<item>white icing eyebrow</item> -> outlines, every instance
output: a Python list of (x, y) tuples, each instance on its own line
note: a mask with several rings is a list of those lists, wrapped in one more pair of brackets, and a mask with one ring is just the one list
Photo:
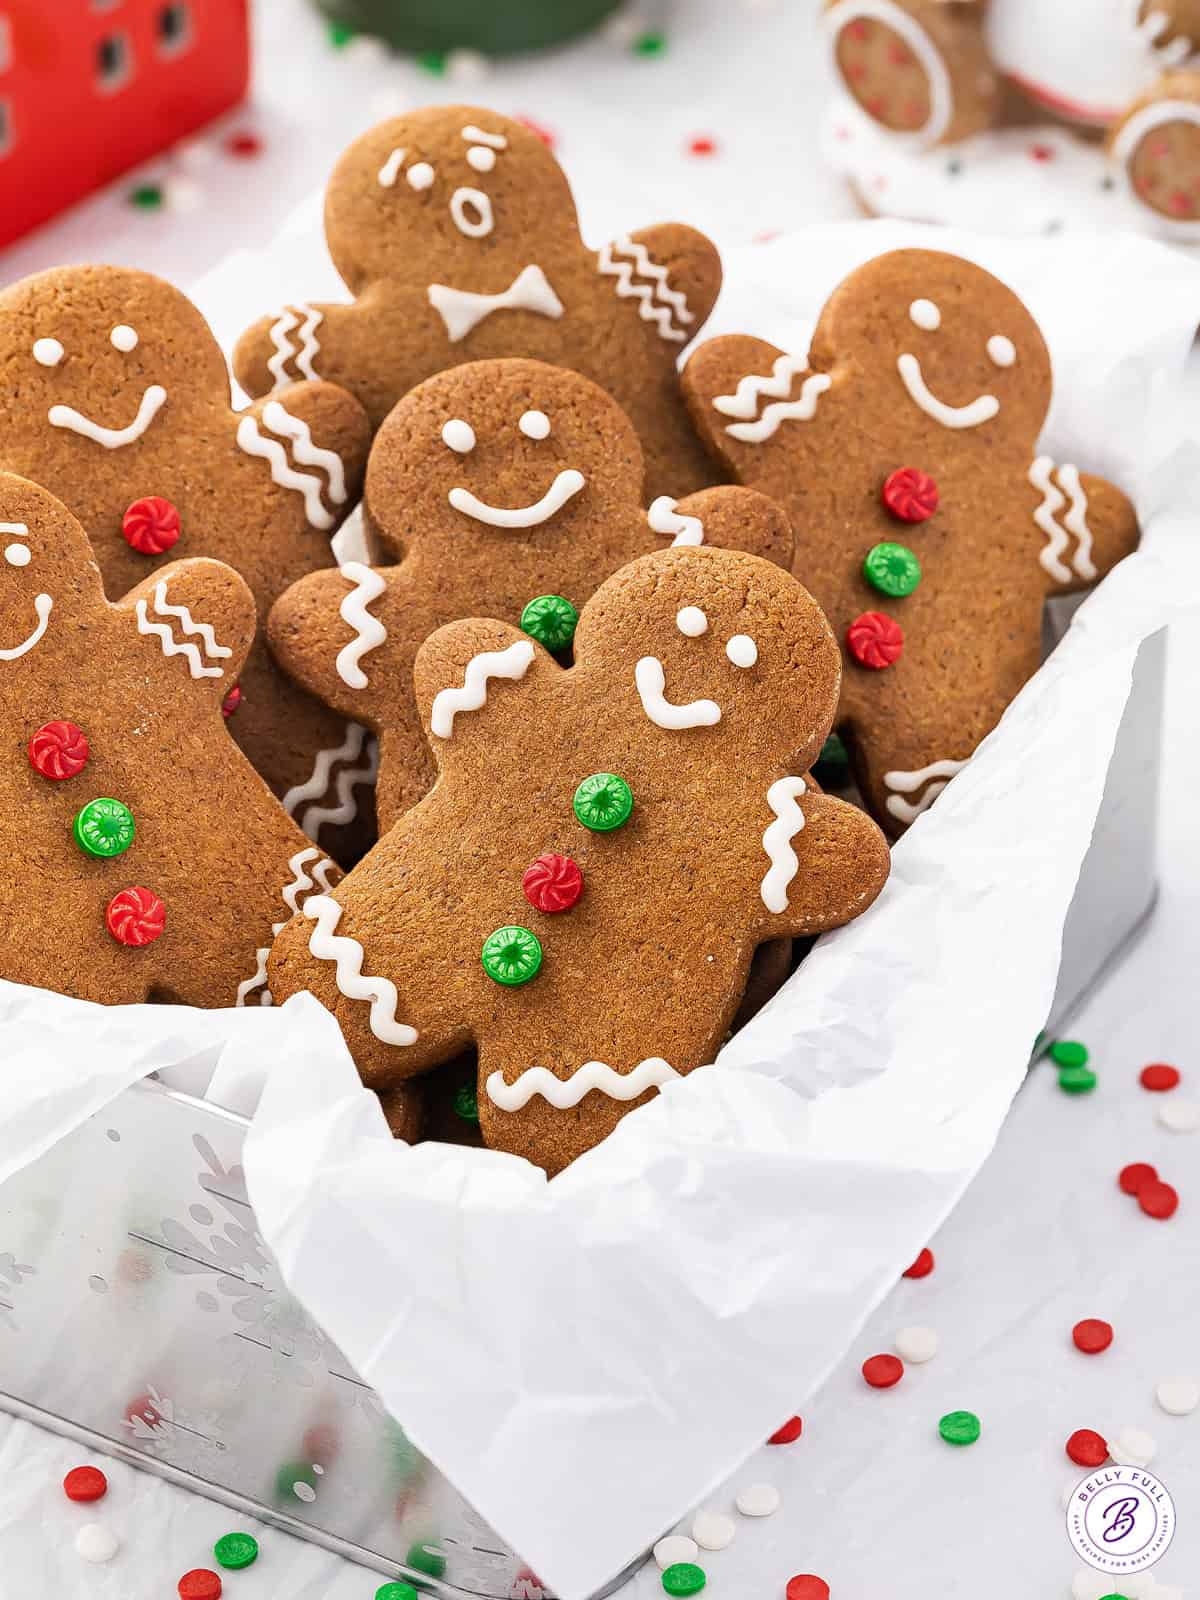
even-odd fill
[(702, 636), (708, 629), (708, 620), (703, 610), (696, 606), (685, 606), (677, 613), (676, 624), (679, 631), (687, 637), (694, 638)]
[(470, 424), (461, 419), (450, 419), (443, 426), (441, 433), (442, 440), (448, 447), (457, 453), (464, 454), (473, 450), (476, 444), (476, 435)]
[(428, 162), (419, 162), (413, 164), (405, 173), (406, 180), (410, 187), (418, 192), (428, 189), (433, 184), (435, 177), (435, 169)]
[(139, 336), (134, 328), (125, 324), (119, 324), (112, 329), (110, 335), (110, 341), (114, 348), (123, 353), (129, 353), (136, 348), (139, 342)]
[(470, 166), (475, 170), (482, 173), (490, 172), (494, 168), (496, 161), (496, 155), (494, 150), (487, 146), (473, 146), (468, 149), (466, 158)]
[(502, 150), (507, 148), (508, 142), (506, 137), (502, 135), (489, 133), (469, 123), (461, 131), (461, 137), (469, 142), (488, 146), (496, 150)]
[(36, 341), (32, 348), (32, 353), (36, 362), (45, 367), (54, 367), (61, 362), (65, 354), (64, 346), (55, 338), (41, 338)]
[(756, 643), (749, 635), (739, 634), (731, 637), (725, 647), (727, 656), (732, 664), (740, 668), (749, 668), (754, 666), (758, 659), (758, 651)]
[(519, 430), (527, 437), (534, 440), (542, 440), (549, 436), (551, 429), (551, 424), (547, 414), (538, 410), (527, 410), (519, 420)]
[(400, 147), (392, 150), (378, 173), (378, 181), (381, 186), (387, 188), (393, 187), (401, 167), (407, 155), (407, 148)]
[(909, 315), (911, 320), (917, 327), (927, 331), (934, 331), (940, 327), (941, 315), (939, 308), (931, 300), (920, 298), (913, 301), (909, 308)]
[(989, 358), (997, 367), (1006, 368), (1016, 364), (1016, 350), (1012, 341), (1004, 335), (993, 335), (988, 339), (986, 348)]

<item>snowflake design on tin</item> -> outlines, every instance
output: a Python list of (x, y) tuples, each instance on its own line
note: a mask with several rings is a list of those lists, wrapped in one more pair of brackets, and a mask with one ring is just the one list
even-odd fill
[(20, 1326), (15, 1314), (17, 1309), (15, 1294), (22, 1286), (25, 1279), (36, 1274), (36, 1268), (18, 1262), (11, 1252), (0, 1253), (0, 1324), (17, 1333)]

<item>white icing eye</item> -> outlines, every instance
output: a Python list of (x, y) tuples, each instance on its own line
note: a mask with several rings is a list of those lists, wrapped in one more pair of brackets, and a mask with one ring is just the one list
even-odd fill
[(490, 172), (494, 168), (496, 161), (496, 155), (494, 150), (486, 146), (472, 146), (467, 152), (466, 159), (473, 169), (481, 173)]
[(123, 353), (130, 353), (138, 346), (139, 337), (135, 329), (127, 325), (114, 326), (110, 334), (110, 341), (115, 349)]
[(463, 187), (454, 191), (450, 203), (452, 219), (461, 232), (468, 237), (484, 237), (492, 231), (494, 224), (491, 202), (488, 196), (478, 189)]
[(5, 548), (4, 555), (6, 562), (15, 567), (23, 567), (29, 564), (31, 560), (31, 553), (27, 546), (17, 543), (11, 543)]
[(444, 424), (441, 433), (442, 440), (449, 448), (457, 453), (464, 454), (474, 450), (476, 443), (476, 434), (467, 421), (459, 419), (451, 419)]
[(427, 190), (433, 184), (435, 177), (435, 170), (429, 163), (419, 162), (414, 164), (406, 170), (405, 175), (406, 181), (413, 190), (418, 191)]
[(740, 634), (731, 637), (726, 646), (726, 654), (731, 663), (740, 668), (752, 668), (759, 658), (756, 642), (748, 635)]
[(36, 341), (32, 348), (32, 353), (36, 362), (45, 367), (54, 367), (62, 361), (65, 353), (63, 345), (57, 339), (49, 338), (41, 338)]
[(702, 636), (708, 629), (708, 620), (703, 610), (695, 606), (688, 606), (683, 608), (677, 613), (676, 622), (679, 631), (687, 637), (694, 638)]
[(536, 410), (529, 410), (524, 413), (519, 420), (519, 429), (527, 437), (534, 440), (543, 440), (551, 433), (551, 422), (544, 412)]
[(931, 301), (923, 298), (914, 300), (909, 307), (909, 315), (912, 322), (919, 328), (926, 331), (934, 331), (940, 327), (941, 315), (939, 308)]
[(1011, 367), (1016, 362), (1016, 351), (1013, 342), (1005, 336), (999, 335), (993, 335), (987, 342), (987, 352), (990, 359), (997, 367), (1004, 368)]

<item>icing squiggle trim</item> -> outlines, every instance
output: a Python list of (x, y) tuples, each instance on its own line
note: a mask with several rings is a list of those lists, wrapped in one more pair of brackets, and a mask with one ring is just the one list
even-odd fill
[(450, 738), (455, 717), (459, 712), (479, 710), (487, 701), (487, 682), (493, 678), (520, 680), (535, 658), (534, 646), (529, 640), (515, 641), (504, 650), (479, 653), (467, 663), (462, 687), (442, 689), (435, 697), (430, 712), (431, 731), (440, 738)]
[(0, 660), (9, 661), (17, 659), (25, 654), (39, 643), (46, 630), (53, 605), (52, 597), (44, 592), (35, 596), (34, 607), (38, 622), (31, 634), (19, 645), (0, 650)]
[(647, 522), (652, 531), (661, 534), (674, 534), (672, 546), (698, 546), (704, 544), (704, 531), (701, 519), (693, 515), (678, 513), (676, 509), (678, 502), (670, 496), (661, 495), (653, 501), (647, 511)]
[[(1039, 564), (1058, 583), (1069, 583), (1075, 574), (1089, 582), (1098, 576), (1092, 557), (1092, 534), (1086, 520), (1088, 502), (1077, 469), (1069, 463), (1055, 469), (1052, 457), (1040, 456), (1033, 461), (1027, 479), (1043, 496), (1033, 514), (1035, 522), (1048, 541), (1039, 553)], [(1062, 557), (1071, 545), (1071, 534), (1079, 542), (1069, 567)], [(1055, 470), (1060, 484), (1068, 491), (1065, 495), (1053, 481), (1052, 474)], [(1070, 503), (1066, 516), (1059, 523), (1059, 513), (1068, 503), (1068, 495)]]
[(832, 386), (832, 379), (828, 374), (811, 374), (802, 384), (801, 391), (795, 400), (777, 402), (769, 405), (757, 421), (729, 424), (724, 431), (741, 442), (760, 443), (772, 437), (781, 423), (787, 420), (809, 421), (816, 414), (818, 398)]
[(635, 667), (635, 682), (644, 712), (653, 723), (662, 729), (672, 731), (715, 725), (721, 719), (721, 709), (717, 703), (708, 699), (699, 699), (689, 703), (675, 704), (665, 698), (665, 672), (660, 660), (652, 655), (640, 658)]
[(352, 561), (343, 564), (338, 570), (354, 586), (341, 602), (338, 615), (354, 630), (356, 636), (337, 654), (335, 665), (340, 678), (351, 688), (361, 689), (367, 686), (368, 678), (360, 664), (362, 656), (383, 643), (387, 637), (386, 626), (368, 612), (367, 607), (386, 590), (386, 582), (382, 575), (360, 562)]
[[(638, 314), (642, 320), (655, 323), (661, 337), (673, 342), (684, 343), (689, 335), (673, 324), (689, 325), (695, 320), (682, 293), (669, 287), (668, 270), (654, 262), (642, 244), (625, 236), (602, 246), (597, 259), (600, 273), (617, 278), (615, 293), (621, 298), (632, 298), (639, 301)], [(638, 282), (635, 278), (650, 279), (650, 283)]]
[[(310, 526), (326, 532), (332, 527), (335, 519), (325, 507), (321, 498), (324, 485), (314, 474), (298, 472), (291, 464), (284, 447), (276, 438), (264, 438), (253, 415), (241, 417), (236, 434), (237, 445), (247, 454), (267, 461), (273, 481), (280, 486), (300, 492), (304, 502), (306, 518)], [(273, 405), (293, 422), (297, 421), (277, 402), (269, 402), (263, 413), (263, 421), (270, 431), (275, 431), (266, 413)], [(332, 455), (323, 450), (320, 455)], [(301, 451), (297, 448), (296, 452), (298, 459)]]
[(343, 462), (336, 452), (313, 443), (310, 424), (290, 413), (280, 402), (271, 400), (263, 407), (263, 420), (271, 431), (293, 441), (293, 453), (297, 462), (305, 466), (313, 466), (327, 475), (329, 497), (337, 504), (343, 504), (347, 497)]
[(459, 486), (451, 487), (448, 496), (449, 504), (459, 512), (487, 525), (507, 529), (524, 529), (540, 525), (558, 512), (565, 504), (585, 487), (586, 479), (577, 469), (563, 469), (557, 475), (549, 490), (536, 502), (528, 506), (511, 509), (494, 507), (480, 500), (470, 491)]
[[(290, 913), (295, 916), (299, 908), (297, 902), (299, 895), (319, 883), (324, 892), (331, 890), (328, 875), (334, 864), (315, 847), (309, 847), (297, 852), (289, 859), (288, 866), (294, 876), (281, 892), (281, 896)], [(256, 950), (256, 970), (253, 976), (239, 984), (235, 1004), (244, 1008), (248, 994), (263, 988), (259, 1006), (266, 1007), (273, 1003), (270, 991), (265, 988), (267, 980), (267, 959), (271, 949), (267, 946)], [(287, 922), (282, 921), (272, 924), (272, 933), (276, 937)], [(311, 877), (306, 869), (308, 863), (316, 860)]]
[(733, 395), (717, 395), (712, 401), (713, 409), (726, 416), (744, 420), (753, 420), (758, 414), (761, 397), (786, 400), (790, 393), (792, 380), (807, 370), (808, 354), (806, 349), (803, 353), (782, 354), (774, 360), (771, 375), (750, 374), (740, 379)]
[(534, 1095), (539, 1095), (556, 1109), (570, 1109), (577, 1105), (589, 1092), (598, 1091), (608, 1098), (619, 1101), (633, 1100), (651, 1088), (658, 1088), (681, 1075), (662, 1058), (646, 1058), (628, 1073), (619, 1073), (606, 1063), (595, 1061), (586, 1062), (566, 1080), (557, 1077), (546, 1068), (541, 1066), (525, 1069), (512, 1084), (507, 1084), (501, 1071), (493, 1071), (486, 1080), (486, 1092), (494, 1104), (504, 1111), (513, 1112), (523, 1109)]
[(256, 969), (252, 977), (242, 981), (236, 989), (235, 1007), (245, 1007), (248, 995), (261, 988), (263, 992), (259, 1002), (260, 1007), (267, 1007), (273, 1003), (270, 991), (266, 987), (268, 975), (267, 970), (267, 959), (270, 953), (270, 945), (256, 949)]
[(1152, 53), (1162, 68), (1169, 69), (1180, 66), (1194, 54), (1195, 50), (1191, 40), (1182, 34), (1162, 44), (1157, 43), (1163, 34), (1173, 26), (1170, 16), (1166, 12), (1152, 10), (1139, 22), (1135, 22), (1135, 33), (1143, 47)]
[[(884, 785), (897, 792), (889, 796), (886, 802), (888, 812), (906, 825), (911, 823), (929, 808), (948, 783), (967, 763), (966, 759), (956, 760), (946, 758), (913, 771), (889, 771), (884, 774)], [(915, 804), (901, 797), (916, 792), (927, 783), (928, 787)]]
[[(323, 313), (306, 302), (293, 307), (285, 307), (269, 331), (269, 337), (276, 353), (268, 361), (267, 366), (274, 380), (273, 388), (278, 389), (292, 382), (286, 370), (288, 362), (294, 358), (297, 370), (308, 379), (317, 379), (314, 362), (320, 348), (315, 330), (323, 320)], [(298, 329), (299, 344), (295, 344), (289, 336)]]
[(1073, 464), (1063, 464), (1058, 469), (1058, 480), (1069, 496), (1071, 504), (1067, 514), (1063, 519), (1064, 527), (1078, 540), (1078, 547), (1072, 559), (1072, 564), (1077, 574), (1086, 580), (1093, 581), (1099, 575), (1092, 559), (1093, 536), (1086, 520), (1088, 503), (1078, 470)]
[[(200, 651), (194, 643), (177, 640), (170, 623), (149, 621), (147, 600), (143, 597), (137, 601), (135, 609), (139, 634), (158, 636), (165, 656), (183, 655), (187, 661), (192, 678), (224, 676), (224, 668), (203, 664)], [(232, 654), (232, 650), (219, 644), (210, 624), (195, 622), (186, 605), (170, 605), (166, 599), (167, 581), (162, 579), (152, 592), (155, 615), (179, 618), (182, 633), (200, 637), (205, 658), (228, 659)]]
[(495, 312), (508, 309), (528, 311), (555, 320), (563, 316), (564, 308), (539, 265), (531, 264), (522, 269), (508, 289), (500, 293), (486, 294), (460, 290), (441, 284), (431, 284), (427, 291), (429, 302), (442, 318), (449, 342), (457, 342), (464, 338), (482, 321)]
[(788, 889), (798, 870), (799, 862), (791, 842), (805, 825), (804, 815), (797, 801), (806, 791), (805, 780), (788, 775), (773, 782), (767, 791), (767, 802), (776, 820), (769, 825), (762, 836), (762, 845), (772, 865), (763, 877), (760, 888), (762, 900), (768, 911), (779, 915), (788, 908)]
[(82, 413), (69, 406), (57, 404), (49, 408), (48, 419), (51, 426), (72, 431), (97, 443), (107, 449), (117, 449), (138, 441), (145, 433), (167, 399), (167, 390), (159, 384), (148, 386), (143, 394), (135, 419), (123, 429), (112, 429), (101, 426)]
[(1000, 401), (992, 394), (983, 394), (964, 406), (954, 407), (947, 404), (934, 395), (925, 382), (919, 360), (915, 355), (905, 352), (897, 357), (897, 367), (904, 386), (910, 397), (919, 408), (942, 426), (956, 430), (979, 426), (994, 418), (1000, 410)]
[(334, 785), (337, 804), (331, 808), (311, 804), (297, 819), (302, 831), (314, 840), (326, 821), (342, 827), (357, 815), (357, 805), (353, 797), (353, 788), (361, 782), (374, 782), (378, 767), (378, 746), (375, 740), (368, 741), (367, 730), (360, 724), (348, 722), (345, 740), (339, 747), (318, 751), (311, 777), (303, 784), (293, 787), (283, 797), (282, 804), (289, 815), (296, 816), (297, 808), (307, 801), (323, 799), (328, 794), (331, 771), (335, 765), (357, 761), (367, 744), (367, 759), (358, 767), (349, 767), (340, 773)]
[(390, 980), (380, 976), (365, 976), (362, 972), (364, 953), (361, 943), (347, 936), (337, 936), (335, 932), (344, 909), (336, 900), (324, 895), (313, 895), (304, 904), (303, 914), (317, 923), (309, 938), (309, 953), (318, 960), (335, 962), (335, 981), (340, 992), (348, 999), (370, 1002), (369, 1024), (373, 1034), (385, 1043), (402, 1047), (412, 1046), (419, 1037), (417, 1030), (397, 1020), (398, 991)]

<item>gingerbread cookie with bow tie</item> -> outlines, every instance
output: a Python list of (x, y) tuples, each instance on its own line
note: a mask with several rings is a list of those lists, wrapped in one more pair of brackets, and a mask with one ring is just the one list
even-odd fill
[(1114, 485), (1040, 453), (1037, 441), (1052, 397), (1051, 362), (1042, 334), (1021, 301), (1000, 281), (974, 264), (939, 252), (906, 249), (875, 258), (846, 278), (826, 302), (808, 351), (786, 353), (758, 339), (733, 335), (698, 348), (682, 377), (696, 425), (734, 478), (775, 498), (787, 509), (797, 536), (793, 570), (822, 604), (842, 644), (846, 661), (839, 718), (868, 807), (894, 835), (921, 813), (961, 767), (1040, 663), (1043, 602), (1093, 585), (1137, 545), (1138, 527), (1132, 504)]
[(372, 567), (354, 562), (301, 580), (276, 601), (267, 626), (271, 649), (284, 670), (338, 713), (380, 735), (377, 818), (381, 832), (428, 790), (435, 770), (420, 720), (411, 674), (419, 646), (435, 629), (460, 617), (486, 614), (519, 625), (555, 653), (569, 649), (578, 612), (603, 579), (635, 557), (669, 543), (732, 545), (789, 566), (793, 538), (782, 511), (761, 496), (734, 486), (703, 491), (680, 502), (665, 497), (643, 508), (641, 451), (629, 421), (608, 394), (575, 373), (526, 359), (471, 363), (431, 377), (397, 405), (375, 439), (368, 468), (364, 501), (366, 532), (382, 559)]
[[(359, 496), (369, 439), (368, 420), (353, 396), (327, 382), (302, 382), (240, 414), (231, 409), (229, 377), (222, 353), (198, 310), (171, 285), (142, 272), (106, 267), (68, 267), (23, 280), (0, 293), (0, 349), (15, 401), (0, 415), (0, 466), (48, 486), (86, 526), (110, 596), (121, 596), (170, 560), (201, 554), (225, 560), (245, 576), (262, 619), (279, 593), (304, 573), (335, 564), (329, 541)], [(231, 730), (254, 764), (314, 838), (329, 823), (324, 839), (332, 847), (339, 827), (353, 831), (356, 785), (372, 776), (372, 757), (365, 731), (334, 716), (277, 671), (262, 643), (254, 644), (239, 676), (226, 683)]]
[(721, 283), (720, 259), (709, 239), (675, 222), (646, 228), (592, 251), (583, 244), (567, 179), (541, 137), (519, 122), (476, 107), (426, 108), (382, 123), (350, 146), (334, 171), (326, 196), (326, 230), (333, 261), (356, 300), (352, 305), (294, 304), (252, 326), (237, 345), (234, 370), (248, 392), (261, 396), (296, 378), (326, 377), (356, 392), (377, 427), (400, 397), (428, 377), (448, 367), (484, 358), (523, 356), (571, 368), (607, 389), (626, 410), (643, 445), (649, 495), (686, 493), (713, 482), (712, 468), (689, 426), (678, 388), (677, 361), (683, 346), (697, 335), (714, 303)]
[(6, 871), (0, 891), (0, 977), (111, 1005), (161, 999), (208, 1007), (267, 1002), (266, 959), (273, 936), (314, 890), (325, 894), (338, 879), (337, 869), (305, 838), (228, 735), (221, 704), (243, 667), (256, 628), (252, 595), (238, 574), (215, 560), (189, 559), (161, 566), (117, 604), (108, 602), (85, 532), (65, 507), (47, 491), (15, 476), (0, 473), (0, 724), (4, 732), (0, 777), (0, 812), (6, 820)]
[(837, 927), (865, 910), (885, 882), (890, 858), (882, 834), (861, 810), (815, 791), (802, 777), (820, 750), (836, 708), (841, 664), (836, 643), (816, 603), (785, 570), (750, 554), (702, 546), (669, 548), (637, 559), (607, 580), (583, 607), (574, 637), (574, 666), (564, 669), (541, 645), (505, 622), (475, 619), (447, 625), (423, 644), (414, 669), (420, 717), (440, 770), (436, 784), (330, 895), (313, 897), (277, 938), (268, 967), (277, 1000), (307, 988), (335, 1014), (366, 1084), (385, 1090), (478, 1047), (477, 1103), (484, 1140), (556, 1172), (603, 1137), (653, 1090), (713, 1059), (740, 1001), (755, 946)]

